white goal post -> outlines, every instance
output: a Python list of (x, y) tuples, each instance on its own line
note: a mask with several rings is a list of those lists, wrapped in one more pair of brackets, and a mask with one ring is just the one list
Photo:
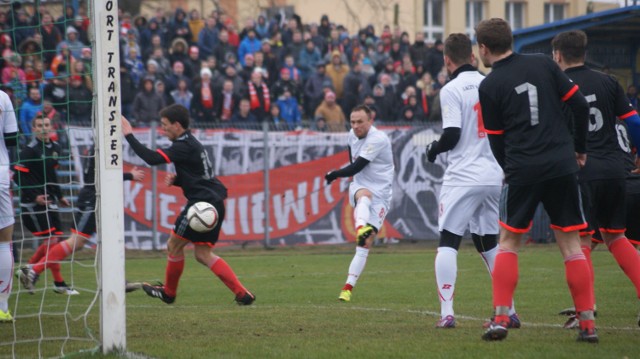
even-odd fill
[(125, 266), (125, 251), (122, 174), (122, 147), (120, 95), (120, 74), (118, 0), (94, 0), (91, 11), (93, 28), (94, 53), (93, 62), (95, 90), (95, 105), (94, 109), (96, 138), (96, 147), (97, 226), (99, 259), (100, 320), (100, 334), (103, 353), (118, 352), (126, 352)]

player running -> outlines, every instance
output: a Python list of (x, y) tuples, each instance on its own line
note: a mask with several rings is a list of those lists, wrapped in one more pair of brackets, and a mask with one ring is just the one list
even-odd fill
[(325, 177), (327, 184), (341, 177), (354, 177), (349, 187), (349, 201), (354, 208), (354, 213), (357, 241), (356, 253), (349, 266), (347, 280), (339, 295), (339, 300), (346, 302), (351, 301), (352, 291), (365, 267), (370, 247), (376, 235), (380, 230), (388, 211), (392, 195), (392, 184), (394, 173), (393, 157), (390, 140), (386, 134), (373, 126), (373, 120), (371, 110), (362, 104), (352, 110), (350, 117), (351, 130), (348, 135), (348, 144), (352, 163), (344, 168), (327, 173)]
[[(440, 241), (435, 260), (435, 273), (441, 309), (441, 319), (436, 323), (436, 328), (454, 328), (456, 324), (453, 307), (457, 269), (457, 254), (465, 231), (469, 228), (476, 248), (491, 274), (497, 250), (498, 220), (498, 205), (503, 177), (503, 171), (492, 155), (486, 133), (479, 120), (481, 116), (478, 97), (478, 88), (484, 77), (471, 64), (473, 57), (471, 41), (466, 34), (451, 34), (444, 42), (444, 62), (451, 79), (440, 91), (440, 100), (443, 118), (443, 133), (439, 141), (432, 142), (427, 148), (427, 159), (433, 163), (439, 153), (448, 152), (447, 161), (439, 201), (439, 221)], [(512, 305), (509, 311), (509, 327), (520, 328), (520, 321)]]
[[(169, 305), (176, 300), (178, 284), (184, 268), (184, 248), (190, 243), (194, 243), (196, 260), (208, 268), (234, 293), (236, 302), (240, 305), (251, 305), (255, 300), (255, 296), (242, 285), (229, 265), (221, 258), (211, 251), (218, 239), (225, 214), (224, 200), (227, 196), (227, 189), (218, 178), (214, 176), (212, 166), (207, 153), (200, 142), (189, 131), (189, 111), (181, 105), (171, 105), (160, 111), (162, 131), (173, 144), (168, 148), (152, 151), (139, 142), (132, 133), (132, 127), (126, 118), (122, 117), (122, 132), (134, 152), (149, 165), (174, 163), (176, 174), (168, 174), (165, 180), (165, 184), (180, 186), (187, 200), (187, 204), (176, 220), (174, 228), (167, 243), (168, 255), (164, 285), (143, 284), (143, 289), (149, 296), (158, 298)], [(204, 233), (197, 232), (190, 228), (186, 215), (190, 205), (201, 201), (208, 202), (216, 208), (219, 217), (218, 222), (212, 231)]]
[[(558, 246), (564, 259), (566, 278), (580, 321), (579, 341), (598, 343), (593, 310), (593, 284), (589, 279), (589, 265), (580, 247), (579, 230), (586, 228), (576, 174), (586, 160), (586, 138), (589, 116), (588, 103), (577, 87), (549, 57), (542, 55), (523, 55), (512, 52), (513, 35), (506, 20), (494, 18), (480, 22), (476, 29), (480, 58), (484, 65), (493, 69), (480, 85), (479, 96), (484, 124), (494, 156), (506, 174), (500, 201), (500, 240), (493, 271), (493, 301), (495, 317), (481, 338), (489, 341), (506, 339), (510, 322), (509, 309), (518, 280), (518, 250), (521, 246), (523, 234), (529, 230), (537, 205), (542, 202), (550, 218)], [(569, 106), (574, 118), (573, 129), (563, 115), (563, 103)]]
[(593, 266), (591, 259), (591, 237), (597, 231), (621, 268), (635, 286), (638, 298), (640, 298), (640, 256), (625, 235), (626, 219), (626, 178), (629, 170), (625, 168), (625, 160), (629, 156), (620, 148), (617, 117), (626, 122), (633, 143), (640, 143), (640, 118), (629, 102), (625, 92), (616, 79), (608, 75), (589, 69), (585, 64), (587, 37), (583, 31), (575, 30), (561, 33), (555, 36), (551, 43), (554, 59), (560, 67), (580, 88), (590, 105), (591, 120), (587, 140), (587, 154), (589, 159), (579, 173), (580, 184), (583, 196), (583, 206), (589, 226), (580, 232), (582, 250), (590, 266), (590, 281), (594, 281)]
[[(85, 158), (83, 168), (83, 180), (85, 184), (78, 194), (77, 205), (77, 210), (73, 212), (74, 220), (71, 229), (71, 236), (65, 240), (51, 245), (46, 255), (42, 255), (38, 260), (29, 260), (29, 265), (21, 267), (18, 271), (18, 275), (24, 288), (33, 293), (37, 281), (41, 273), (47, 268), (51, 269), (56, 282), (54, 268), (60, 273), (60, 262), (76, 251), (82, 249), (86, 243), (96, 232), (96, 220), (95, 216), (96, 204), (95, 169), (95, 155), (93, 147)], [(123, 174), (123, 181), (133, 180), (142, 181), (144, 177), (144, 172), (134, 167), (131, 172)], [(64, 294), (71, 295), (79, 294), (76, 290), (66, 286), (62, 287), (55, 282), (54, 292), (61, 293), (62, 288)]]

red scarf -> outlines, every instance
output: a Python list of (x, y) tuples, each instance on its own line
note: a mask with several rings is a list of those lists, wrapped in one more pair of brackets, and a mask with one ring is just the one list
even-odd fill
[(202, 100), (201, 100), (203, 108), (209, 109), (213, 108), (214, 105), (212, 93), (208, 83), (202, 83), (201, 92), (201, 96)]
[[(251, 110), (253, 110), (260, 107), (260, 102), (254, 84), (250, 81), (248, 84), (249, 89), (250, 101), (250, 106)], [(263, 82), (261, 85), (263, 94), (264, 102), (264, 110), (269, 113), (270, 107), (270, 96), (268, 88)]]
[(424, 115), (426, 116), (429, 114), (429, 110), (427, 98), (425, 92), (426, 91), (421, 91), (422, 108), (423, 108)]

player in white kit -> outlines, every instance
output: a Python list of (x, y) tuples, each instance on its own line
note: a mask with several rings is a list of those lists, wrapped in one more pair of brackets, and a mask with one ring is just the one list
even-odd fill
[[(448, 152), (443, 182), (439, 198), (439, 221), (440, 240), (435, 262), (436, 279), (441, 307), (441, 317), (435, 326), (439, 328), (452, 328), (456, 325), (453, 307), (453, 302), (457, 272), (457, 255), (462, 237), (468, 228), (471, 233), (474, 244), (491, 274), (497, 251), (497, 236), (499, 232), (499, 216), (498, 209), (503, 177), (503, 171), (492, 154), (483, 124), (479, 101), (478, 88), (484, 77), (471, 65), (473, 58), (471, 42), (466, 34), (452, 34), (445, 40), (444, 55), (445, 65), (452, 79), (441, 89), (440, 94), (444, 132), (439, 141), (432, 142), (427, 148), (427, 159), (433, 163), (439, 153)], [(511, 313), (513, 327), (519, 327), (520, 322), (512, 306)]]
[(339, 300), (347, 302), (351, 300), (352, 290), (365, 267), (370, 245), (381, 228), (389, 208), (392, 195), (392, 185), (394, 174), (393, 158), (390, 140), (386, 134), (373, 126), (373, 120), (371, 110), (362, 104), (352, 110), (350, 117), (351, 129), (348, 136), (348, 142), (351, 164), (339, 170), (329, 172), (324, 176), (328, 184), (340, 177), (354, 177), (349, 187), (349, 196), (350, 204), (355, 208), (354, 212), (357, 240), (356, 253), (349, 267), (347, 280), (339, 296)]
[(14, 261), (11, 246), (14, 222), (14, 213), (10, 189), (10, 161), (7, 146), (16, 146), (17, 142), (18, 130), (15, 112), (11, 101), (8, 95), (4, 92), (0, 90), (0, 127), (2, 130), (0, 134), (0, 322), (12, 322), (13, 318), (8, 307), (8, 301), (12, 288), (12, 283), (13, 265)]

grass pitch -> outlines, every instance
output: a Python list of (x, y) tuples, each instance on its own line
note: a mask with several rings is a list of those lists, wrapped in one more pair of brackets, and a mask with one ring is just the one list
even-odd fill
[[(601, 343), (597, 345), (574, 342), (578, 331), (561, 329), (565, 318), (556, 313), (572, 304), (564, 277), (564, 268), (560, 254), (554, 245), (526, 246), (520, 253), (520, 280), (516, 295), (516, 308), (523, 322), (522, 329), (510, 331), (506, 341), (488, 343), (481, 340), (483, 321), (491, 315), (491, 286), (488, 274), (472, 245), (465, 242), (459, 252), (455, 308), (458, 328), (445, 330), (434, 328), (440, 313), (434, 274), (435, 245), (431, 244), (405, 244), (372, 248), (364, 274), (355, 289), (351, 303), (338, 302), (337, 297), (346, 277), (347, 269), (354, 252), (353, 246), (279, 248), (275, 250), (222, 248), (217, 251), (234, 269), (241, 280), (258, 297), (254, 305), (246, 307), (235, 306), (232, 294), (209, 270), (197, 263), (189, 252), (175, 304), (167, 305), (138, 291), (127, 295), (127, 350), (142, 357), (165, 358), (413, 358), (633, 358), (639, 354), (637, 318), (638, 302), (634, 288), (603, 246), (593, 253), (596, 274), (597, 322)], [(163, 280), (166, 259), (163, 253), (150, 254), (128, 254), (126, 274), (129, 280)], [(19, 297), (21, 307), (40, 306), (39, 295)], [(18, 357), (33, 357), (38, 355), (31, 346), (18, 346)], [(66, 303), (66, 297), (48, 295), (46, 299), (53, 305)], [(33, 330), (34, 321), (24, 317), (21, 331)], [(4, 342), (11, 333), (0, 326), (0, 342)], [(0, 345), (0, 357), (11, 354), (10, 348)], [(91, 355), (75, 353), (72, 357), (87, 357)], [(73, 352), (73, 346), (68, 346), (64, 353)], [(90, 293), (82, 293), (81, 297), (90, 297)]]

